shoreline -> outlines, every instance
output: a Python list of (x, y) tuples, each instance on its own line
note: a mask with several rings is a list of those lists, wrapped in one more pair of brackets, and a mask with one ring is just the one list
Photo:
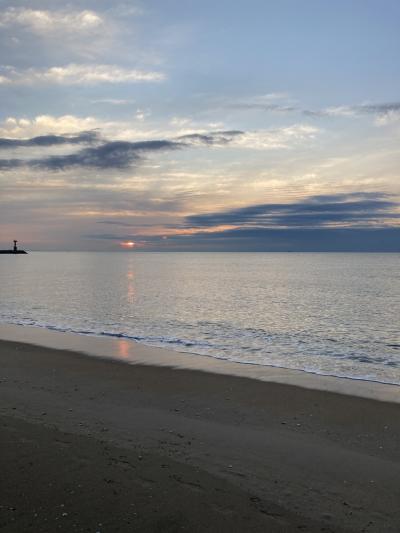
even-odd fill
[(376, 400), (400, 403), (400, 385), (361, 378), (343, 377), (321, 374), (315, 372), (242, 362), (236, 362), (221, 358), (187, 352), (181, 352), (166, 348), (155, 347), (129, 339), (108, 336), (63, 332), (38, 326), (31, 326), (8, 324), (0, 324), (0, 340), (18, 342), (60, 350), (65, 350), (79, 353), (86, 356), (110, 360), (124, 364), (135, 365), (161, 366), (241, 377), (267, 382), (273, 382), (317, 390), (324, 390), (335, 393), (374, 399)]
[(43, 343), (58, 342), (58, 349), (25, 343), (28, 332), (18, 341), (0, 340), (0, 467), (3, 474), (0, 481), (0, 525), (7, 533), (32, 532), (108, 531), (189, 532), (251, 532), (291, 533), (297, 531), (336, 533), (340, 532), (397, 533), (400, 525), (400, 486), (400, 405), (382, 398), (381, 390), (375, 399), (304, 386), (304, 382), (289, 383), (285, 372), (263, 380), (227, 372), (223, 364), (217, 372), (205, 369), (195, 357), (191, 368), (172, 366), (164, 351), (157, 352), (138, 345), (134, 347), (136, 364), (124, 364), (108, 357), (113, 349), (127, 347), (112, 339), (104, 345), (104, 339), (90, 339), (91, 349), (102, 349), (105, 357), (91, 357), (77, 349), (88, 342), (88, 338), (51, 332)]

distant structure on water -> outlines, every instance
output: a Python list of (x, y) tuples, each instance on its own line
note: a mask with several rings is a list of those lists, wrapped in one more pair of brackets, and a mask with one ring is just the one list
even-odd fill
[(0, 250), (0, 254), (26, 254), (28, 253), (24, 250), (19, 250), (17, 246), (17, 240), (13, 240), (14, 244), (13, 249), (9, 250)]

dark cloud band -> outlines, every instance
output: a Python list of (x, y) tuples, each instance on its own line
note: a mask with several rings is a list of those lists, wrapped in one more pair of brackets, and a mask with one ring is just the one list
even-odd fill
[[(50, 156), (32, 159), (0, 159), (0, 169), (9, 170), (20, 167), (27, 167), (58, 171), (74, 167), (81, 167), (99, 169), (125, 169), (139, 163), (144, 155), (156, 152), (169, 151), (202, 145), (206, 146), (227, 144), (239, 135), (243, 135), (242, 131), (218, 131), (205, 134), (194, 134), (182, 136), (175, 139), (154, 140), (134, 142), (122, 141), (109, 141), (93, 147), (84, 148), (77, 152), (72, 154)], [(56, 144), (67, 144), (67, 139), (75, 139), (75, 145), (79, 142), (92, 142), (98, 138), (91, 132), (86, 132), (74, 138), (50, 136), (44, 137), (38, 137), (24, 141), (18, 141), (23, 144), (8, 145), (9, 148), (23, 146), (27, 147), (36, 146), (48, 146)], [(47, 144), (42, 140), (47, 139)]]
[(329, 224), (364, 223), (380, 220), (399, 217), (399, 213), (393, 211), (397, 207), (396, 203), (386, 199), (384, 195), (377, 193), (354, 193), (347, 195), (343, 194), (326, 196), (315, 196), (301, 202), (286, 204), (259, 204), (237, 209), (221, 212), (193, 215), (186, 218), (186, 223), (188, 227), (204, 228), (224, 225), (252, 227), (272, 227), (276, 226), (285, 227), (295, 226), (310, 227), (323, 226)]
[(0, 138), (0, 149), (27, 147), (46, 147), (69, 144), (75, 145), (76, 144), (92, 144), (99, 140), (99, 135), (97, 131), (93, 130), (79, 133), (80, 134), (74, 136), (70, 135), (49, 135), (39, 136), (27, 139), (20, 139)]
[(400, 227), (362, 228), (348, 228), (241, 228), (210, 233), (202, 232), (192, 235), (176, 235), (170, 236), (166, 239), (162, 236), (152, 236), (128, 233), (122, 235), (108, 234), (84, 235), (88, 238), (115, 241), (132, 240), (136, 242), (144, 242), (147, 249), (172, 251), (237, 252), (399, 252), (400, 232)]

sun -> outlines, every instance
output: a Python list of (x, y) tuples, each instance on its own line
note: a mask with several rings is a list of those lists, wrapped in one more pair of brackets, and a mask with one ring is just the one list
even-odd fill
[(121, 242), (120, 245), (121, 246), (125, 248), (133, 248), (135, 245), (136, 244), (132, 241), (124, 241), (126, 242)]

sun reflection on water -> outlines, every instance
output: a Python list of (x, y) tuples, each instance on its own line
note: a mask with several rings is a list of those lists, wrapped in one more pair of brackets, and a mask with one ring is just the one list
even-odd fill
[(122, 359), (129, 359), (129, 341), (123, 339), (118, 341), (118, 357)]
[(127, 299), (129, 302), (133, 302), (135, 298), (135, 277), (134, 273), (132, 269), (129, 269), (126, 274), (127, 286), (126, 293)]

